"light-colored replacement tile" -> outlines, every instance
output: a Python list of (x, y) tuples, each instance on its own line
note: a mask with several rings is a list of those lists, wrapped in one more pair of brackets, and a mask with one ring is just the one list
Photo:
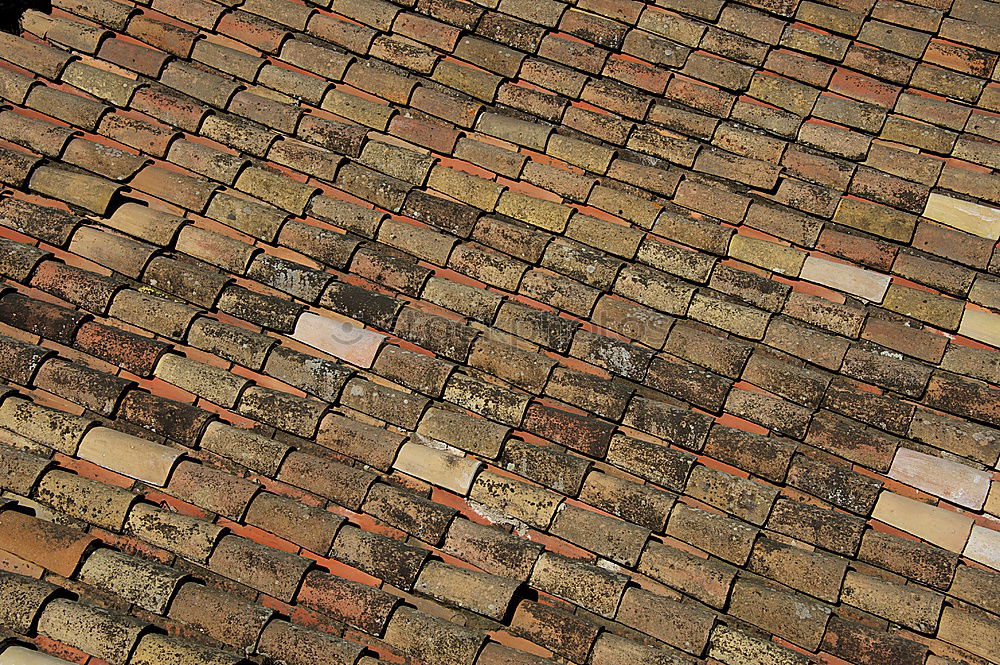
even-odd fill
[(463, 456), (410, 441), (404, 444), (400, 450), (394, 463), (393, 468), (430, 483), (438, 485), (462, 495), (467, 494), (481, 465), (479, 461), (472, 458)]
[(161, 487), (165, 485), (175, 463), (181, 452), (170, 447), (158, 444), (112, 429), (101, 427), (96, 427), (89, 430), (84, 437), (77, 452), (79, 457), (121, 474)]
[(963, 553), (968, 558), (1000, 571), (1000, 531), (978, 525), (974, 525), (967, 544)]
[(1000, 315), (973, 309), (968, 307), (964, 310), (959, 329), (960, 334), (985, 344), (1000, 347)]
[(1000, 518), (1000, 480), (996, 480), (991, 483), (991, 489), (984, 507), (984, 511), (987, 513)]
[(305, 311), (298, 318), (292, 338), (355, 365), (366, 369), (371, 367), (379, 349), (386, 336), (346, 322), (333, 319)]
[(891, 281), (891, 277), (852, 265), (836, 262), (809, 255), (806, 259), (800, 274), (800, 278), (810, 281), (878, 303), (882, 301)]
[(951, 460), (929, 455), (905, 448), (898, 448), (889, 473), (889, 477), (961, 506), (975, 510), (982, 508), (989, 491), (991, 474)]
[(961, 553), (966, 543), (973, 521), (970, 517), (942, 508), (926, 504), (885, 490), (880, 494), (872, 515), (876, 519), (951, 551)]
[(42, 652), (19, 646), (11, 646), (4, 650), (0, 656), (0, 665), (66, 665), (67, 661), (49, 655)]
[(1000, 239), (1000, 209), (993, 208), (938, 194), (933, 192), (929, 197), (924, 210), (923, 216), (974, 235), (995, 240)]

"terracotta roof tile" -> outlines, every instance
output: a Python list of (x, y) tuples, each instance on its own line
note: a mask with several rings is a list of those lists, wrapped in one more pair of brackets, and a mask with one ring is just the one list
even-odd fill
[(483, 418), (470, 416), (463, 411), (458, 411), (432, 407), (427, 410), (422, 418), (417, 430), (418, 434), (494, 459), (500, 451), (501, 447), (509, 432), (510, 428)]
[(124, 237), (108, 233), (91, 226), (84, 226), (77, 229), (73, 236), (69, 249), (74, 252), (114, 271), (136, 279), (143, 271), (150, 258), (157, 249), (153, 246)]
[(624, 593), (627, 579), (622, 575), (607, 571), (602, 568), (554, 554), (545, 552), (540, 557), (532, 574), (531, 583), (546, 592), (578, 604), (587, 609), (608, 618), (614, 614)]
[(169, 348), (163, 342), (91, 321), (87, 321), (79, 328), (74, 343), (77, 348), (94, 356), (106, 360), (140, 376), (150, 376), (157, 360)]
[(435, 503), (417, 495), (383, 483), (376, 483), (370, 490), (364, 506), (365, 511), (391, 525), (412, 534), (418, 538), (432, 544), (439, 543), (455, 514), (455, 510)]
[(506, 425), (515, 426), (521, 423), (529, 402), (528, 396), (503, 389), (465, 374), (453, 374), (445, 389), (445, 399), (469, 410)]
[(292, 663), (303, 663), (312, 662), (327, 665), (352, 665), (360, 659), (363, 647), (330, 634), (306, 628), (281, 620), (276, 619), (268, 623), (257, 646), (257, 651), (266, 655), (283, 658)]
[(174, 592), (184, 578), (183, 574), (173, 569), (106, 548), (96, 550), (87, 557), (80, 570), (80, 579), (95, 586), (112, 591), (121, 596), (152, 612), (161, 613), (166, 609)]
[(635, 566), (649, 533), (646, 529), (623, 521), (610, 518), (594, 511), (581, 509), (569, 504), (560, 507), (550, 529), (551, 533), (616, 562), (628, 566)]
[(577, 661), (585, 660), (600, 631), (597, 625), (557, 607), (526, 600), (518, 605), (511, 623), (512, 631), (540, 644), (558, 654)]
[(52, 470), (44, 475), (38, 483), (33, 495), (41, 502), (67, 515), (116, 532), (121, 530), (130, 509), (136, 498), (131, 492), (77, 475), (56, 470)]
[[(203, 448), (233, 460), (253, 470), (264, 473), (269, 476), (275, 473), (288, 452), (290, 446), (268, 438), (259, 433), (230, 426), (221, 422), (215, 421), (207, 424), (199, 423), (202, 433), (198, 444)], [(196, 440), (199, 433), (194, 433)]]
[(860, 663), (874, 663), (876, 658), (893, 658), (902, 663), (922, 662), (926, 655), (926, 646), (889, 634), (881, 633), (863, 625), (835, 616), (831, 617), (827, 635), (824, 640), (824, 645), (831, 653), (846, 655), (853, 652), (866, 654), (858, 656)]
[(168, 353), (160, 357), (154, 370), (153, 375), (191, 393), (227, 408), (233, 407), (243, 389), (250, 384), (248, 380), (222, 369), (191, 360), (175, 354)]
[(839, 595), (846, 571), (846, 563), (842, 560), (822, 553), (814, 552), (762, 537), (756, 544), (748, 565), (750, 570), (784, 583), (792, 582), (794, 578), (798, 578), (791, 586), (827, 602), (835, 602)]
[(146, 633), (140, 639), (131, 657), (130, 664), (141, 665), (152, 665), (156, 663), (169, 663), (173, 665), (187, 665), (191, 663), (204, 663), (208, 665), (238, 665), (247, 661), (244, 659), (210, 647), (196, 645), (185, 641), (155, 633)]
[(0, 339), (0, 347), (3, 351), (0, 362), (0, 376), (9, 381), (25, 386), (30, 383), (44, 359), (50, 355), (51, 351), (42, 347), (3, 335)]
[(98, 413), (107, 416), (114, 412), (121, 401), (123, 395), (132, 385), (131, 381), (104, 373), (94, 369), (58, 358), (51, 358), (42, 365), (35, 378), (35, 384), (41, 388)]
[(339, 531), (334, 543), (332, 553), (336, 558), (404, 590), (411, 589), (429, 552), (421, 548), (411, 546), (391, 538), (348, 525)]
[(126, 615), (62, 599), (55, 599), (46, 606), (38, 620), (39, 633), (117, 665), (123, 665), (127, 662), (144, 626), (141, 622)]
[(126, 532), (139, 537), (152, 544), (197, 561), (206, 561), (215, 544), (221, 536), (223, 529), (206, 521), (142, 503), (134, 505), (125, 526)]
[(607, 422), (553, 407), (537, 404), (531, 404), (526, 412), (523, 424), (527, 429), (563, 445), (595, 457), (603, 457), (608, 450), (613, 430), (612, 426)]
[(255, 292), (236, 285), (230, 285), (223, 290), (217, 305), (222, 312), (265, 328), (269, 328), (288, 334), (294, 330), (303, 306), (275, 296)]
[(403, 445), (393, 465), (395, 469), (463, 495), (468, 492), (481, 463), (467, 458), (439, 451), (429, 447), (408, 442)]
[(476, 630), (459, 626), (408, 607), (404, 606), (395, 611), (385, 632), (385, 641), (411, 656), (425, 661), (430, 665), (444, 665), (450, 663), (469, 665), (473, 662), (485, 639), (485, 635)]
[(109, 111), (111, 107), (89, 98), (52, 87), (41, 85), (32, 88), (25, 103), (29, 108), (90, 131), (95, 129), (103, 116)]
[(573, 496), (579, 493), (584, 478), (590, 466), (590, 462), (586, 459), (562, 452), (558, 447), (534, 445), (515, 439), (505, 445), (501, 462), (506, 469), (513, 470), (526, 477), (557, 491)]
[(623, 665), (636, 659), (644, 659), (648, 662), (658, 665), (677, 662), (682, 663), (689, 663), (690, 659), (677, 650), (660, 646), (650, 646), (628, 638), (624, 638), (609, 632), (604, 632), (598, 637), (591, 655), (592, 662), (596, 665)]
[(436, 598), (442, 601), (501, 621), (507, 614), (513, 596), (520, 586), (520, 581), (496, 576), (459, 567), (436, 561), (429, 561), (425, 566), (415, 586), (416, 590)]
[(289, 453), (281, 467), (278, 479), (330, 499), (336, 503), (352, 510), (357, 510), (368, 493), (368, 489), (375, 480), (375, 475), (369, 472), (305, 453), (294, 451)]
[(0, 409), (3, 426), (12, 431), (66, 454), (75, 454), (85, 433), (93, 423), (91, 419), (48, 408), (14, 396), (4, 400)]
[(58, 79), (61, 73), (67, 64), (72, 58), (70, 54), (38, 42), (29, 40), (7, 33), (0, 38), (0, 54), (5, 59), (15, 64), (51, 80)]
[(863, 516), (870, 514), (882, 482), (852, 472), (846, 467), (829, 464), (820, 460), (814, 460), (801, 455), (796, 455), (789, 470), (787, 481), (790, 485), (804, 490), (837, 506)]
[(181, 452), (168, 447), (152, 443), (133, 436), (98, 426), (88, 431), (81, 442), (78, 453), (80, 457), (101, 465), (123, 474), (160, 486), (164, 486)]
[(955, 573), (950, 592), (957, 597), (965, 599), (981, 607), (991, 610), (996, 610), (996, 604), (992, 599), (992, 595), (997, 579), (995, 575), (988, 571), (984, 571), (970, 566), (960, 566), (955, 569)]
[[(621, 622), (685, 651), (701, 654), (708, 641), (710, 631), (715, 623), (714, 615), (698, 608), (688, 607), (670, 599), (647, 592), (637, 588), (631, 588), (626, 591), (616, 617)], [(663, 620), (667, 615), (671, 615), (677, 619)]]
[[(177, 136), (177, 132), (169, 127), (153, 122), (146, 121), (143, 116), (127, 115), (121, 112), (114, 112), (104, 115), (98, 127), (99, 133), (137, 150), (141, 150), (155, 157), (165, 157), (169, 143)], [(133, 97), (135, 103), (147, 88), (139, 88)], [(156, 116), (152, 111), (147, 110), (152, 115)]]
[(264, 492), (256, 495), (246, 513), (246, 521), (294, 542), (313, 552), (324, 554), (329, 552), (335, 534), (343, 519), (328, 512), (300, 504), (294, 500)]
[(4, 111), (0, 116), (0, 132), (6, 139), (23, 146), (48, 157), (58, 157), (67, 143), (73, 135), (72, 131), (62, 126), (46, 122), (11, 111)]
[(92, 546), (96, 543), (96, 539), (77, 530), (63, 525), (38, 519), (10, 509), (0, 512), (0, 532), (11, 534), (3, 540), (8, 544), (4, 547), (13, 554), (38, 564), (64, 577), (71, 577), (77, 569), (81, 559)]
[[(216, 177), (229, 186), (234, 182), (238, 173), (247, 161), (201, 144), (181, 139), (171, 142), (167, 156), (168, 160), (202, 175)], [(208, 135), (211, 124), (206, 123), (203, 127), (203, 131)], [(223, 194), (213, 197), (213, 202)], [(219, 118), (214, 114), (211, 118)]]
[[(831, 611), (825, 606), (809, 599), (740, 577), (734, 586), (732, 611), (735, 615), (806, 648), (816, 648), (821, 640)], [(799, 620), (791, 620), (782, 608), (803, 607), (802, 614), (808, 615)]]
[(854, 553), (860, 541), (863, 524), (860, 518), (835, 512), (825, 511), (818, 507), (779, 497), (766, 526), (785, 535), (791, 529), (790, 524), (794, 522), (798, 524), (797, 537), (840, 554)]
[(251, 648), (257, 641), (273, 611), (226, 593), (212, 589), (196, 582), (188, 582), (180, 587), (170, 604), (169, 618), (185, 622), (219, 642), (241, 648)]
[(792, 665), (804, 665), (809, 662), (808, 657), (794, 650), (779, 648), (773, 641), (764, 639), (752, 633), (741, 629), (720, 625), (713, 630), (712, 641), (709, 652), (711, 657), (726, 660), (739, 659), (749, 653), (755, 658), (769, 659), (783, 661)]
[(315, 434), (327, 406), (320, 401), (291, 395), (282, 391), (258, 386), (250, 386), (242, 393), (236, 410), (246, 416), (261, 420), (278, 428), (299, 436), (310, 437)]
[(80, 326), (87, 316), (79, 312), (27, 297), (17, 293), (9, 293), (0, 298), (0, 320), (5, 324), (55, 341), (62, 344), (70, 344)]
[(901, 585), (851, 571), (847, 572), (842, 593), (843, 602), (860, 607), (879, 616), (887, 616), (902, 624), (922, 632), (930, 632), (936, 629), (941, 608), (942, 596), (938, 593)]
[[(157, 256), (151, 260), (142, 275), (144, 281), (156, 288), (170, 294), (179, 296), (185, 300), (204, 307), (212, 307), (217, 301), (221, 292), (232, 280), (226, 275), (204, 270), (196, 265), (167, 257)], [(184, 240), (177, 243), (186, 249), (190, 249), (192, 254), (199, 253), (186, 243), (195, 234), (184, 234)]]
[[(80, 531), (66, 531), (68, 560), (45, 559), (43, 544), (6, 553), (6, 566), (36, 577), (85, 564), (80, 580), (47, 578), (178, 636), (143, 635), (132, 661), (238, 663), (248, 658), (372, 665), (383, 660), (538, 665), (566, 658), (599, 664), (769, 661), (796, 665), (825, 655), (854, 664), (988, 656), (997, 537), (989, 523), (1000, 495), (988, 474), (1000, 455), (994, 394), (997, 167), (991, 9), (978, 0), (923, 6), (861, 0), (829, 6), (778, 0), (642, 3), (413, 0), (403, 3), (253, 1), (239, 8), (200, 0), (158, 0), (141, 11), (109, 0), (58, 0), (55, 15), (29, 10), (8, 43), (0, 90), (12, 108), (0, 117), (8, 198), (1, 203), (4, 324), (0, 426), (3, 485), (18, 499), (6, 506), (101, 535), (105, 548), (91, 555)], [(297, 587), (314, 560), (327, 590), (308, 602)], [(110, 655), (117, 644), (93, 632), (76, 646)], [(149, 454), (94, 444), (107, 432)], [(60, 656), (81, 661), (83, 651), (65, 645)]]
[(502, 663), (511, 663), (514, 665), (548, 665), (554, 661), (493, 642), (486, 642), (476, 661), (477, 665), (490, 665)]
[(171, 475), (168, 489), (170, 493), (185, 501), (210, 511), (235, 520), (244, 516), (248, 506), (259, 490), (256, 484), (205, 465), (182, 460)]
[(311, 564), (309, 560), (295, 555), (280, 552), (245, 538), (228, 534), (219, 540), (208, 562), (210, 569), (228, 578), (249, 586), (285, 602), (290, 601), (295, 595), (306, 571)]
[(9, 572), (0, 573), (0, 610), (5, 628), (21, 633), (31, 632), (40, 611), (57, 591), (58, 587), (43, 581), (30, 578)]

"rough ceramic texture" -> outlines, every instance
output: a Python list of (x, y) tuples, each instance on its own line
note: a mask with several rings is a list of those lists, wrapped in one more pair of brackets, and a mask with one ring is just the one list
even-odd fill
[(0, 567), (0, 663), (108, 662), (125, 665), (256, 662), (447, 665), (633, 665), (637, 663), (925, 665), (1000, 662), (1000, 251), (999, 4), (985, 0), (656, 0), (135, 0), (54, 0), (52, 13), (24, 12), (18, 34), (0, 33)]

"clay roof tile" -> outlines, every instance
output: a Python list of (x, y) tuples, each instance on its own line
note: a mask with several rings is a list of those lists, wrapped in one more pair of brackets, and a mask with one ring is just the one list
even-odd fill
[[(139, 665), (260, 660), (358, 665), (411, 658), (432, 665), (549, 665), (558, 658), (601, 665), (773, 662), (802, 665), (826, 654), (854, 665), (923, 662), (928, 637), (978, 659), (991, 658), (1000, 487), (988, 476), (998, 459), (996, 288), (1000, 87), (990, 82), (995, 11), (981, 0), (957, 0), (951, 9), (848, 0), (834, 7), (794, 0), (660, 0), (655, 7), (630, 0), (494, 0), (489, 7), (456, 0), (251, 0), (240, 7), (211, 0), (157, 0), (141, 10), (112, 0), (55, 0), (55, 14), (25, 11), (17, 35), (1, 38), (0, 180), (8, 187), (0, 206), (0, 380), (0, 482), (7, 492), (4, 565), (140, 619), (131, 661)], [(90, 622), (51, 621), (75, 656), (120, 660), (129, 631), (80, 633), (98, 614), (80, 603), (68, 606)], [(0, 645), (25, 643), (31, 624)]]
[(32, 562), (65, 577), (71, 577), (76, 570), (83, 556), (97, 542), (95, 538), (73, 528), (36, 518), (11, 509), (0, 511), (0, 533), (9, 534), (4, 540), (6, 549), (15, 555)]
[(179, 590), (170, 604), (169, 617), (187, 623), (215, 640), (224, 644), (248, 650), (254, 646), (268, 621), (273, 614), (273, 610), (262, 607), (233, 595), (207, 587), (196, 582), (186, 582)]
[(51, 350), (4, 335), (0, 335), (0, 376), (9, 381), (21, 385), (28, 385), (45, 359), (51, 354)]
[(462, 627), (406, 606), (402, 606), (394, 612), (385, 634), (385, 641), (412, 657), (422, 660), (430, 665), (472, 665), (485, 639), (485, 634), (471, 628)]
[(281, 620), (275, 619), (268, 623), (257, 646), (257, 651), (265, 655), (281, 658), (294, 665), (305, 665), (310, 662), (320, 665), (354, 665), (361, 657), (364, 647), (331, 634), (301, 626)]
[[(125, 532), (138, 537), (147, 542), (192, 560), (201, 562), (206, 561), (223, 533), (224, 529), (207, 521), (143, 503), (138, 503), (133, 508), (125, 525)], [(179, 596), (178, 593), (171, 603), (171, 613)], [(185, 587), (192, 586), (186, 583)]]
[(66, 144), (74, 134), (72, 130), (62, 126), (40, 120), (12, 111), (5, 111), (0, 114), (0, 135), (9, 140), (48, 157), (57, 158)]
[(0, 576), (0, 622), (6, 629), (21, 633), (28, 633), (32, 631), (40, 611), (53, 596), (58, 593), (58, 587), (47, 582), (4, 571)]
[(299, 556), (278, 551), (245, 538), (234, 535), (226, 535), (218, 542), (208, 562), (210, 569), (238, 582), (249, 586), (278, 599), (287, 602), (295, 596), (307, 569), (311, 564), (310, 560)]
[(399, 599), (379, 589), (336, 577), (321, 571), (316, 570), (308, 573), (297, 596), (296, 601), (306, 606), (328, 614), (341, 621), (373, 635), (381, 635), (385, 628), (394, 609), (399, 603)]
[(152, 632), (142, 635), (130, 659), (130, 665), (194, 665), (198, 663), (206, 665), (242, 665), (248, 661), (244, 658), (210, 647), (195, 644), (179, 639)]
[(368, 531), (346, 524), (338, 533), (331, 554), (338, 559), (404, 590), (412, 589), (424, 562), (430, 554), (428, 550), (412, 546), (386, 536)]
[[(131, 422), (159, 436), (163, 436), (186, 446), (193, 447), (214, 417), (212, 413), (190, 405), (185, 404), (140, 390), (131, 390), (126, 395), (120, 406), (119, 417)], [(152, 372), (152, 365), (148, 371)]]

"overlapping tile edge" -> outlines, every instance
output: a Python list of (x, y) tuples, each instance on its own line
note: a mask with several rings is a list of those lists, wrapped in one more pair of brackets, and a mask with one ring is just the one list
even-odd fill
[(33, 648), (76, 663), (403, 662), (449, 665), (521, 663), (981, 663), (1000, 661), (1000, 399), (1000, 252), (997, 43), (1000, 8), (984, 0), (757, 2), (588, 0), (241, 2), (58, 0), (51, 14), (25, 13), (22, 37), (0, 35), (0, 179), (9, 189), (0, 205), (0, 376), (7, 384), (0, 405), (0, 622), (3, 663), (33, 662)]

